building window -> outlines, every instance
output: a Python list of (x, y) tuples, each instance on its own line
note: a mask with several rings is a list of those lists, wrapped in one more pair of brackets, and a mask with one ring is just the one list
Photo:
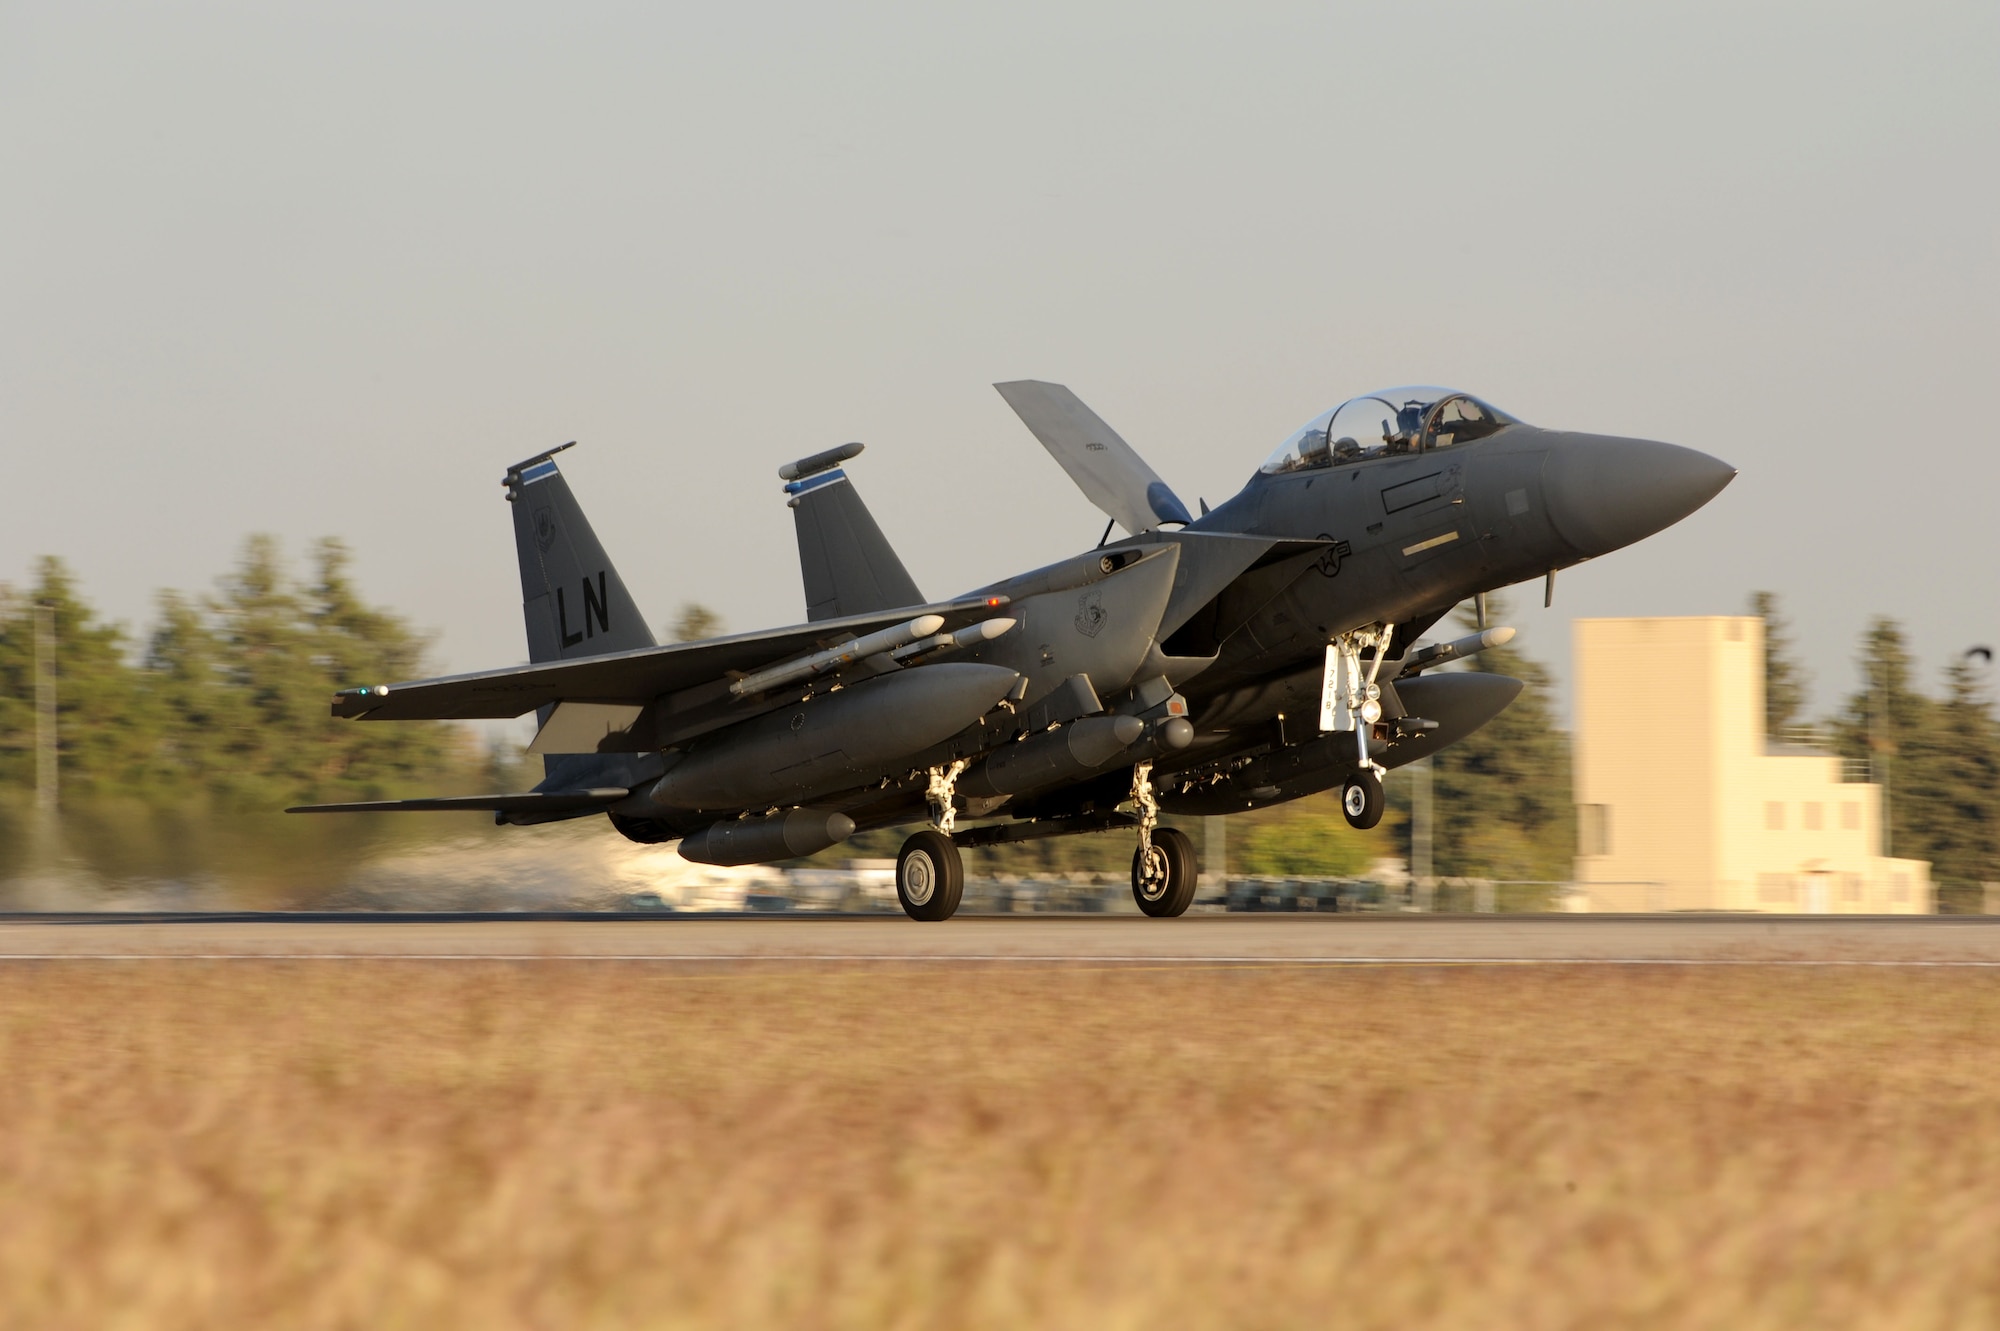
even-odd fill
[(1605, 804), (1579, 804), (1577, 808), (1578, 818), (1578, 855), (1583, 856), (1601, 856), (1610, 854), (1609, 806)]
[(1843, 830), (1858, 831), (1861, 825), (1860, 806), (1857, 801), (1844, 801), (1841, 806), (1841, 825)]
[(1818, 831), (1822, 829), (1822, 823), (1823, 805), (1818, 802), (1806, 802), (1802, 807), (1802, 824), (1804, 829), (1810, 831)]
[(1862, 900), (1862, 879), (1860, 875), (1851, 873), (1841, 875), (1842, 899), (1853, 904)]
[(1764, 903), (1790, 903), (1794, 898), (1794, 885), (1791, 875), (1764, 873), (1758, 875), (1757, 880), (1759, 900)]
[(1767, 830), (1776, 831), (1784, 830), (1785, 824), (1785, 805), (1778, 801), (1768, 801), (1765, 805), (1765, 825)]

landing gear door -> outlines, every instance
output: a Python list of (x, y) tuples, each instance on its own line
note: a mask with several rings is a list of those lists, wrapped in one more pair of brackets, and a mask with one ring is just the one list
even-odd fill
[(1334, 645), (1328, 645), (1326, 653), (1320, 700), (1319, 728), (1321, 732), (1339, 731), (1352, 732), (1355, 728), (1354, 715), (1349, 703), (1357, 682), (1350, 674), (1352, 667), (1349, 658)]

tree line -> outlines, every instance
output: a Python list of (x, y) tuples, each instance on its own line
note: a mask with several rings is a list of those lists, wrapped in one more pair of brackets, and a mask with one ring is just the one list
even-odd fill
[(366, 798), (418, 788), (464, 787), (481, 775), (488, 755), (464, 730), (439, 723), (361, 727), (330, 716), (331, 694), (356, 683), (409, 678), (425, 673), (432, 640), (397, 615), (364, 602), (351, 581), (349, 552), (338, 540), (320, 540), (309, 549), (305, 577), (295, 577), (273, 537), (248, 538), (234, 569), (207, 595), (159, 592), (154, 626), (142, 639), (101, 618), (85, 600), (70, 569), (57, 557), (42, 558), (28, 587), (0, 586), (0, 787), (29, 788), (35, 783), (35, 607), (52, 610), (58, 698), (59, 787), (63, 801), (111, 797), (166, 801), (199, 797), (226, 808), (263, 812), (297, 801)]
[(1772, 593), (1755, 593), (1750, 608), (1766, 620), (1766, 732), (1775, 739), (1795, 733), (1831, 748), (1886, 788), (1888, 852), (1896, 856), (1930, 861), (1943, 906), (1971, 909), (1980, 883), (2000, 881), (2000, 724), (1989, 689), (1991, 649), (1977, 648), (1953, 658), (1941, 670), (1936, 691), (1924, 688), (1902, 627), (1893, 619), (1877, 616), (1862, 634), (1858, 659), (1861, 684), (1828, 715), (1812, 722), (1806, 715), (1806, 672), (1795, 656), (1788, 626)]
[[(1809, 715), (1809, 675), (1798, 656), (1777, 595), (1761, 590), (1750, 597), (1748, 610), (1765, 621), (1766, 733), (1773, 741), (1800, 740), (1834, 751), (1887, 789), (1889, 854), (1930, 862), (1946, 909), (1978, 910), (1979, 883), (2000, 881), (2000, 723), (1990, 691), (1991, 657), (1979, 648), (1946, 663), (1933, 690), (1924, 688), (1902, 627), (1890, 617), (1876, 617), (1862, 634), (1857, 663), (1862, 684), (1818, 719)], [(1575, 838), (1569, 739), (1548, 705), (1549, 671), (1512, 647), (1487, 650), (1473, 668), (1521, 677), (1528, 686), (1512, 706), (1482, 730), (1435, 756), (1436, 864), (1438, 874), (1520, 879), (1569, 878)]]
[[(350, 551), (336, 539), (313, 543), (298, 576), (273, 537), (248, 538), (233, 569), (208, 594), (159, 593), (154, 625), (141, 637), (98, 616), (61, 559), (43, 558), (26, 588), (0, 584), (0, 794), (27, 791), (35, 783), (35, 607), (51, 608), (56, 642), (61, 788), (65, 803), (111, 797), (165, 804), (197, 798), (221, 811), (269, 812), (290, 803), (525, 788), (540, 775), (516, 753), (490, 751), (461, 727), (436, 722), (370, 726), (335, 720), (327, 708), (332, 692), (359, 683), (420, 677), (430, 671), (431, 636), (361, 597), (352, 580)], [(1946, 885), (2000, 880), (2000, 724), (1984, 683), (1988, 667), (1967, 656), (1945, 667), (1937, 693), (1924, 690), (1900, 626), (1878, 618), (1862, 637), (1860, 667), (1864, 684), (1810, 729), (1889, 787), (1891, 853), (1933, 861), (1935, 878)], [(1570, 877), (1574, 832), (1569, 738), (1551, 707), (1551, 672), (1515, 647), (1484, 652), (1477, 668), (1516, 676), (1529, 685), (1515, 703), (1481, 731), (1433, 757), (1433, 864), (1438, 875), (1559, 882)], [(1355, 875), (1374, 857), (1406, 855), (1410, 837), (1410, 772), (1392, 773), (1389, 816), (1374, 834), (1347, 829), (1330, 795), (1230, 820), (1233, 872)], [(1778, 739), (1807, 724), (1806, 679), (1775, 596), (1760, 591), (1749, 608), (1765, 619), (1768, 733)], [(1115, 847), (1037, 845), (1021, 869), (1097, 866)], [(666, 631), (683, 641), (722, 631), (714, 612), (688, 603)]]

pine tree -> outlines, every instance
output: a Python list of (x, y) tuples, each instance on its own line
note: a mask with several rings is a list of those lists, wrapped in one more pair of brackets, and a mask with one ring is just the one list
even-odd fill
[(1756, 590), (1750, 597), (1750, 612), (1764, 621), (1766, 730), (1767, 738), (1779, 739), (1787, 728), (1799, 725), (1806, 704), (1807, 674), (1795, 657), (1789, 622), (1779, 613), (1776, 593)]
[(158, 618), (142, 662), (145, 703), (150, 729), (158, 738), (142, 770), (139, 785), (151, 792), (163, 794), (204, 792), (211, 775), (222, 768), (221, 740), (238, 726), (238, 698), (227, 686), (220, 645), (199, 604), (176, 592), (163, 590), (157, 598)]
[(699, 603), (689, 602), (682, 605), (668, 631), (669, 640), (675, 642), (697, 641), (720, 635), (724, 632), (723, 620), (718, 613)]
[(1879, 616), (1864, 633), (1861, 658), (1863, 687), (1850, 697), (1834, 724), (1836, 745), (1843, 756), (1866, 760), (1870, 780), (1882, 785), (1889, 813), (1887, 830), (1890, 854), (1923, 859), (1923, 842), (1911, 838), (1917, 826), (1925, 821), (1905, 795), (1905, 783), (1921, 790), (1927, 737), (1933, 733), (1934, 702), (1915, 689), (1913, 665), (1899, 623)]
[[(1574, 842), (1571, 759), (1567, 735), (1557, 725), (1549, 704), (1553, 680), (1545, 667), (1511, 646), (1485, 650), (1471, 668), (1518, 678), (1527, 686), (1511, 705), (1480, 730), (1435, 754), (1433, 862), (1438, 875), (1560, 882), (1570, 877)], [(1492, 615), (1505, 616), (1504, 602), (1489, 597)], [(1474, 627), (1469, 613), (1461, 617), (1468, 628)]]
[(424, 674), (431, 639), (412, 630), (402, 618), (362, 603), (347, 574), (352, 556), (340, 541), (325, 538), (312, 548), (313, 579), (303, 594), (310, 660), (320, 675), (319, 711), (313, 727), (321, 757), (312, 777), (314, 791), (385, 793), (465, 765), (464, 735), (441, 725), (371, 725), (333, 719), (324, 704), (333, 691), (359, 683), (409, 679)]
[(293, 582), (275, 540), (261, 536), (248, 539), (237, 567), (210, 598), (161, 593), (156, 624), (136, 662), (123, 629), (99, 621), (59, 559), (42, 560), (35, 586), (24, 592), (0, 585), (0, 786), (27, 788), (33, 783), (34, 609), (39, 602), (55, 607), (61, 782), (65, 797), (132, 796), (167, 802), (207, 796), (242, 810), (269, 810), (298, 799), (355, 797), (473, 785), (479, 757), (467, 736), (445, 724), (371, 725), (335, 720), (327, 706), (333, 691), (357, 683), (407, 679), (424, 674), (428, 641), (397, 617), (364, 604), (350, 582), (348, 553), (338, 542), (322, 542), (312, 550), (312, 579), (303, 588)]
[(34, 783), (35, 608), (52, 607), (56, 651), (58, 756), (61, 788), (65, 797), (117, 790), (152, 749), (154, 739), (139, 701), (123, 628), (102, 622), (77, 593), (74, 576), (62, 560), (47, 556), (38, 562), (36, 584), (25, 594), (8, 591), (0, 600), (0, 745), (0, 779), (11, 785), (30, 786)]
[(1898, 851), (1932, 860), (1934, 881), (1968, 885), (2000, 879), (2000, 726), (1972, 668), (1961, 658), (1946, 670), (1946, 697), (1929, 708), (1929, 725), (1906, 746), (1905, 776), (1899, 789), (1908, 841)]

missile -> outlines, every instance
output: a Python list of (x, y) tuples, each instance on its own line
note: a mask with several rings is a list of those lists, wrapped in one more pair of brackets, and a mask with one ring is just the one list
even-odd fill
[(997, 638), (1014, 628), (1017, 621), (1012, 618), (1002, 617), (981, 621), (949, 634), (940, 633), (900, 647), (890, 653), (891, 659), (899, 664), (920, 656), (942, 650), (964, 648)]
[(780, 813), (718, 822), (692, 833), (680, 842), (679, 854), (692, 862), (730, 866), (760, 863), (813, 854), (847, 839), (855, 830), (855, 822), (845, 814), (821, 809), (796, 808)]
[(1448, 661), (1473, 655), (1487, 648), (1506, 645), (1516, 636), (1516, 630), (1510, 627), (1495, 627), (1442, 644), (1436, 644), (1420, 649), (1405, 660), (1397, 678), (1406, 678)]
[(799, 804), (823, 794), (855, 788), (907, 769), (913, 756), (952, 737), (983, 716), (1013, 690), (1021, 677), (1011, 668), (968, 662), (946, 662), (893, 672), (775, 710), (703, 737), (639, 797), (638, 814), (650, 803), (657, 810), (736, 809)]
[(1120, 715), (1085, 718), (997, 750), (978, 761), (959, 778), (957, 791), (975, 797), (1010, 795), (1088, 775), (1119, 761), (1135, 762), (1162, 752), (1184, 748), (1193, 740), (1193, 725), (1184, 717), (1169, 717), (1150, 724), (1136, 716)]
[(729, 685), (729, 692), (736, 698), (767, 691), (831, 670), (835, 670), (867, 657), (894, 650), (935, 634), (944, 625), (943, 617), (936, 615), (923, 615), (905, 623), (887, 628), (834, 647), (739, 678)]

